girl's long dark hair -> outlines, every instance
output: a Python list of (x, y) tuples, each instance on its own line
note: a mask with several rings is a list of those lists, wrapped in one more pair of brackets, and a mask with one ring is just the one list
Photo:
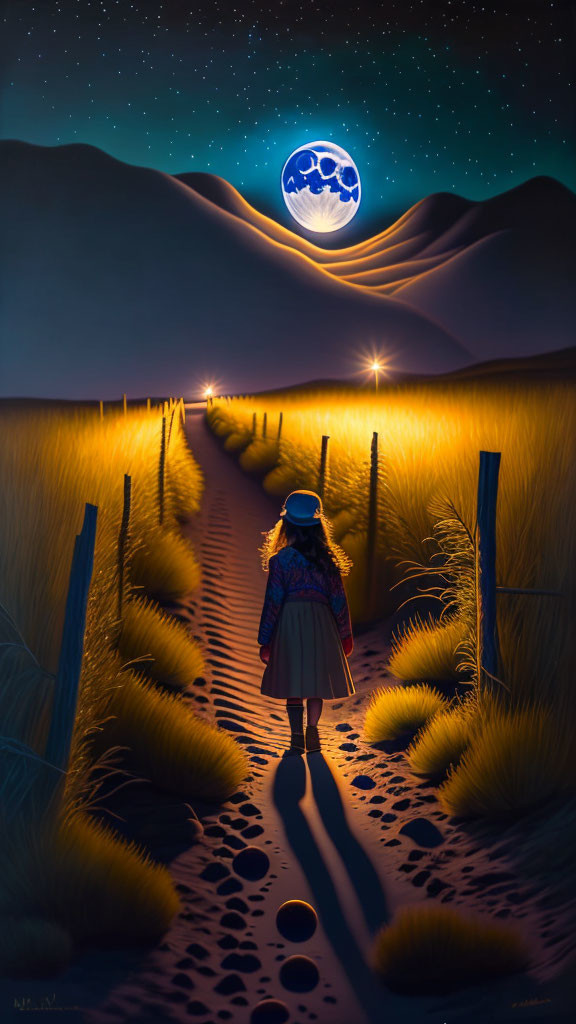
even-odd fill
[(292, 546), (301, 552), (311, 563), (328, 574), (339, 573), (346, 576), (354, 564), (346, 552), (333, 540), (331, 524), (322, 510), (318, 522), (310, 526), (298, 526), (283, 518), (279, 519), (273, 528), (263, 533), (264, 542), (259, 549), (264, 570), (268, 568), (269, 559), (283, 547)]

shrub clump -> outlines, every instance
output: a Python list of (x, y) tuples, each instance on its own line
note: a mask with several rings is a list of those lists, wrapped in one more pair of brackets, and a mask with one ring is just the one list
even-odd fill
[(224, 437), (233, 432), (235, 425), (234, 418), (220, 407), (207, 410), (206, 415), (210, 428), (218, 437)]
[(467, 630), (466, 623), (458, 617), (437, 621), (431, 618), (423, 620), (418, 617), (409, 623), (402, 635), (394, 637), (392, 645), (392, 654), (389, 664), (390, 671), (398, 678), (406, 680), (455, 680), (459, 678), (458, 666), (459, 662), (458, 647), (465, 639)]
[[(166, 930), (181, 905), (168, 868), (157, 864), (134, 843), (118, 839), (109, 827), (99, 823), (80, 812), (74, 812), (65, 818), (32, 831), (28, 830), (24, 842), (20, 836), (18, 846), (13, 848), (11, 842), (4, 843), (1, 854), (0, 910), (2, 914), (45, 918), (68, 932), (78, 942), (104, 938), (112, 942), (157, 940)], [(54, 938), (61, 953), (65, 953), (65, 941), (60, 934)], [(16, 859), (13, 854), (16, 848), (20, 851)]]
[(252, 440), (252, 433), (249, 431), (234, 431), (227, 436), (224, 445), (225, 450), (232, 452), (243, 450), (249, 445)]
[(530, 962), (530, 954), (524, 939), (512, 928), (486, 920), (471, 919), (448, 907), (428, 905), (412, 905), (402, 909), (391, 925), (383, 928), (375, 939), (372, 955), (373, 968), (390, 989), (407, 994), (430, 994), (446, 992), (526, 970)]
[(203, 674), (205, 667), (204, 657), (200, 648), (189, 634), (185, 626), (149, 601), (140, 599), (127, 602), (124, 608), (119, 643), (119, 652), (128, 661), (149, 656), (149, 664), (138, 666), (157, 681), (185, 689), (199, 676)]
[(438, 791), (440, 803), (446, 812), (457, 817), (497, 817), (517, 814), (552, 797), (573, 785), (573, 778), (567, 762), (568, 757), (565, 746), (560, 742), (549, 715), (544, 709), (509, 710), (493, 708), (486, 720), (481, 723), (459, 765), (453, 769)]
[(438, 713), (446, 708), (449, 702), (440, 692), (425, 684), (411, 687), (397, 687), (376, 691), (367, 710), (364, 726), (364, 736), (370, 742), (391, 741), (418, 731)]
[(134, 551), (131, 561), (131, 575), (134, 585), (149, 595), (165, 600), (181, 597), (197, 588), (201, 577), (201, 570), (194, 551), (185, 538), (174, 532), (162, 530), (151, 531), (145, 542)]
[(262, 483), (264, 489), (267, 493), (277, 497), (285, 498), (288, 494), (304, 485), (302, 484), (297, 472), (290, 466), (284, 463), (280, 463), (267, 473)]
[(225, 731), (195, 715), (179, 694), (163, 692), (150, 682), (132, 672), (124, 672), (122, 684), (113, 691), (110, 706), (111, 719), (105, 725), (106, 742), (110, 745), (128, 745), (130, 752), (128, 756), (138, 770), (152, 780), (158, 787), (182, 796), (188, 800), (196, 798), (210, 802), (222, 802), (234, 793), (248, 772), (248, 761), (243, 748)]
[(242, 469), (250, 473), (257, 474), (264, 474), (276, 466), (279, 459), (279, 445), (277, 441), (263, 438), (255, 438), (242, 453), (239, 460)]
[(472, 713), (461, 708), (454, 711), (443, 711), (433, 717), (417, 736), (407, 751), (407, 756), (414, 773), (440, 779), (451, 766), (458, 764), (470, 741), (473, 722)]

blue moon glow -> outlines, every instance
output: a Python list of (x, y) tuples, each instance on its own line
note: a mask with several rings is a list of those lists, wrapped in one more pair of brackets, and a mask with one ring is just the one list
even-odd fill
[(331, 142), (317, 141), (300, 147), (291, 154), (284, 166), (281, 178), (282, 193), (287, 207), (293, 218), (302, 226), (312, 231), (326, 233), (341, 228), (352, 220), (360, 206), (361, 186), (359, 172), (353, 160), (346, 151)]

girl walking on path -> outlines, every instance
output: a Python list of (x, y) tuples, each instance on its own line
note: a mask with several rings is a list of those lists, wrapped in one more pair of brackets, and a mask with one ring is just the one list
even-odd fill
[[(275, 527), (263, 533), (265, 540), (260, 550), (263, 566), (269, 572), (258, 636), (261, 660), (266, 664), (261, 685), (262, 694), (286, 701), (291, 733), (291, 750), (297, 752), (320, 750), (318, 724), (325, 699), (341, 699), (356, 693), (346, 657), (354, 650), (349, 608), (341, 576), (348, 573), (353, 563), (343, 550), (332, 539), (332, 528), (323, 511), (321, 499), (314, 491), (298, 490), (288, 494)], [(307, 725), (304, 737), (303, 700), (307, 700)]]

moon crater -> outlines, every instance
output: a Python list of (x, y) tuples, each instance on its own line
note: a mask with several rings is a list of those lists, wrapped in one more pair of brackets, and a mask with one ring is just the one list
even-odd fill
[(360, 204), (361, 188), (359, 172), (353, 160), (345, 150), (331, 142), (319, 141), (300, 147), (291, 154), (284, 166), (281, 178), (282, 193), (289, 212), (300, 225), (314, 232), (331, 232), (344, 226), (354, 217)]

